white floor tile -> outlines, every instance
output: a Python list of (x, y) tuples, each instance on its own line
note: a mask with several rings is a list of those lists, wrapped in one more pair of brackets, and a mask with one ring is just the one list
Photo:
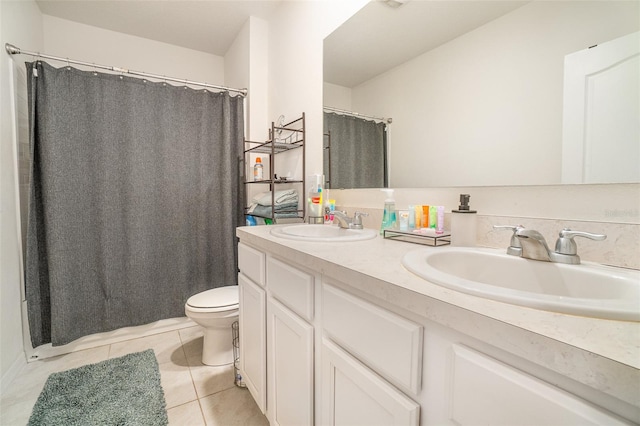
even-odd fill
[(206, 425), (203, 417), (199, 402), (197, 401), (193, 401), (167, 410), (169, 422), (169, 426), (204, 426)]
[(193, 366), (197, 366), (202, 365), (201, 361), (202, 357), (203, 333), (202, 328), (199, 326), (179, 330), (179, 332), (185, 353), (188, 365)]
[(171, 408), (193, 401), (197, 400), (197, 395), (194, 386), (189, 367), (177, 365), (169, 362), (167, 363), (159, 364), (161, 376), (161, 381), (164, 393), (167, 408)]
[(247, 390), (234, 387), (225, 391), (200, 399), (201, 406), (207, 426), (230, 426), (234, 425), (251, 426), (268, 426), (269, 424), (266, 418), (261, 412), (250, 394)]
[(234, 383), (234, 373), (233, 364), (225, 366), (208, 366), (200, 364), (199, 366), (190, 367), (191, 374), (198, 397), (200, 398), (217, 393), (235, 386)]

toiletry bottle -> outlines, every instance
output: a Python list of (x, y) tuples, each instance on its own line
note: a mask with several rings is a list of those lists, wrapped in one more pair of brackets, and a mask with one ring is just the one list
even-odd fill
[(397, 218), (399, 226), (399, 230), (402, 231), (408, 231), (409, 229), (409, 225), (410, 215), (409, 210), (399, 210), (397, 213)]
[(335, 199), (330, 199), (329, 202), (330, 211), (329, 216), (329, 220), (331, 224), (333, 224), (334, 218), (335, 204)]
[(430, 218), (429, 214), (430, 206), (428, 205), (423, 205), (422, 208), (422, 223), (421, 227), (424, 228), (429, 228), (429, 218)]
[(324, 175), (313, 175), (308, 177), (310, 188), (308, 198), (308, 223), (318, 223), (320, 224), (324, 222), (323, 201), (323, 187)]
[(444, 234), (444, 206), (437, 206), (437, 219), (436, 234), (441, 235), (439, 234)]
[(263, 166), (260, 157), (257, 157), (256, 160), (255, 164), (253, 168), (253, 180), (255, 181), (259, 181), (263, 180)]
[(476, 211), (470, 209), (469, 203), (470, 195), (468, 194), (460, 194), (460, 204), (458, 210), (452, 210), (451, 225), (451, 246), (459, 246), (474, 247), (476, 244), (476, 231), (477, 227), (476, 223), (477, 219)]
[(409, 221), (408, 226), (409, 230), (412, 230), (416, 228), (416, 224), (415, 207), (414, 205), (410, 205), (408, 206), (409, 214)]
[(415, 210), (415, 229), (420, 229), (422, 226), (422, 218), (423, 212), (422, 205), (416, 205), (414, 206)]
[(382, 220), (380, 234), (384, 234), (384, 230), (394, 228), (396, 223), (396, 218), (395, 201), (393, 197), (394, 189), (380, 189), (387, 194), (384, 204), (383, 218)]
[(430, 206), (429, 213), (429, 228), (434, 228), (434, 230), (437, 226), (437, 206)]

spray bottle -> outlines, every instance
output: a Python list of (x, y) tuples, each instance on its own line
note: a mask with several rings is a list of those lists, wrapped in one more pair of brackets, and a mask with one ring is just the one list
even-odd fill
[(396, 223), (396, 218), (395, 201), (393, 197), (394, 189), (380, 189), (387, 194), (387, 198), (385, 199), (383, 216), (380, 233), (381, 235), (384, 234), (384, 230), (394, 228)]

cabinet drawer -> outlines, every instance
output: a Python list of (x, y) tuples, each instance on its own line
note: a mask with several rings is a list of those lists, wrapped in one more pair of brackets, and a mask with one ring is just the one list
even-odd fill
[(270, 294), (283, 304), (306, 320), (311, 321), (314, 315), (314, 276), (309, 274), (290, 265), (268, 256), (267, 261), (267, 281)]
[(240, 242), (238, 245), (238, 266), (241, 272), (259, 285), (264, 286), (265, 284), (265, 254), (260, 251)]
[(417, 394), (421, 387), (422, 355), (423, 330), (421, 326), (370, 303), (366, 302), (332, 286), (323, 285), (322, 299), (323, 313), (323, 328), (329, 336), (367, 365), (378, 373)]
[(573, 395), (492, 358), (463, 346), (453, 344), (453, 363), (449, 382), (451, 399), (450, 404), (450, 419), (458, 425), (499, 424), (509, 425), (513, 424), (526, 425), (621, 425), (627, 423)]

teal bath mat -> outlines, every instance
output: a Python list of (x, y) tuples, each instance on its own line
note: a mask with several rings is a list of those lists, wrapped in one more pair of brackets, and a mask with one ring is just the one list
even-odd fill
[(28, 425), (62, 425), (66, 426), (75, 425), (167, 425), (168, 421), (163, 390), (161, 386), (159, 369), (154, 352), (150, 350), (130, 354), (120, 357), (50, 375), (33, 409)]

